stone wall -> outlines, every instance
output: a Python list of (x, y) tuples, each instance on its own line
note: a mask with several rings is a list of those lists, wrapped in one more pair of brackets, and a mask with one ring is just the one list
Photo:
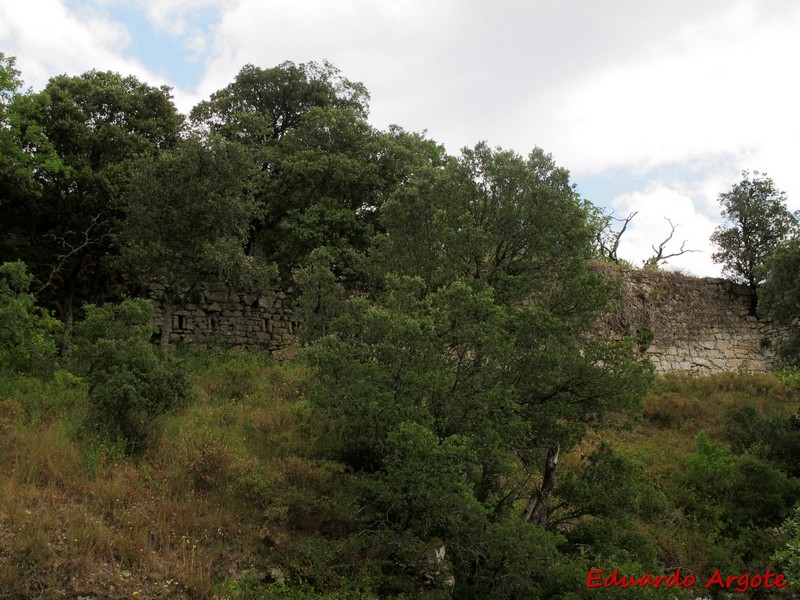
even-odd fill
[[(769, 324), (748, 315), (748, 288), (720, 279), (700, 279), (663, 271), (615, 270), (614, 274), (622, 276), (624, 292), (621, 304), (601, 321), (600, 327), (611, 330), (616, 336), (636, 336), (641, 349), (654, 363), (658, 372), (678, 371), (701, 374), (740, 370), (754, 372), (766, 372), (774, 366), (774, 354), (770, 347), (779, 332)], [(289, 347), (296, 342), (296, 325), (291, 308), (291, 298), (282, 291), (271, 289), (256, 293), (239, 293), (205, 290), (198, 291), (192, 303), (173, 313), (171, 343), (200, 347), (216, 346), (262, 348), (271, 352)], [(160, 327), (164, 319), (157, 302), (155, 324)], [(159, 292), (155, 290), (150, 294), (155, 301)]]
[[(173, 312), (170, 343), (178, 345), (189, 345), (199, 348), (213, 346), (227, 348), (243, 347), (264, 349), (272, 352), (289, 346), (295, 342), (295, 324), (289, 298), (285, 292), (273, 289), (264, 290), (260, 292), (244, 293), (204, 289), (196, 291), (191, 303)], [(160, 328), (163, 324), (163, 311), (158, 299), (158, 289), (153, 289), (150, 294), (156, 306), (154, 324)]]
[(749, 288), (722, 279), (696, 278), (670, 272), (631, 270), (622, 272), (624, 291), (622, 304), (605, 320), (605, 325), (618, 335), (634, 335), (659, 372), (678, 371), (697, 374), (706, 374), (729, 371), (765, 372), (771, 370), (776, 361), (772, 346), (779, 332), (774, 326), (749, 315)]

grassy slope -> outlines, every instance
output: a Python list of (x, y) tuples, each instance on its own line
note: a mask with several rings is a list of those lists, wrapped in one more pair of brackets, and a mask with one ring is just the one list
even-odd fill
[[(24, 377), (0, 380), (0, 598), (57, 598), (92, 594), (100, 598), (226, 598), (247, 587), (248, 578), (261, 579), (275, 566), (294, 581), (305, 580), (335, 587), (343, 583), (325, 570), (326, 557), (312, 551), (314, 534), (335, 536), (348, 528), (348, 498), (340, 495), (345, 475), (337, 465), (309, 458), (311, 429), (306, 426), (309, 409), (301, 394), (304, 371), (299, 363), (279, 364), (251, 355), (192, 357), (196, 403), (159, 423), (156, 441), (140, 459), (122, 459), (114, 449), (89, 438), (80, 425), (86, 395), (81, 383), (63, 375), (48, 384)], [(601, 439), (610, 441), (668, 491), (695, 446), (695, 436), (702, 427), (712, 439), (721, 437), (726, 408), (750, 403), (769, 416), (797, 410), (798, 396), (774, 377), (730, 375), (706, 378), (664, 377), (647, 401), (643, 419), (637, 425), (593, 433), (581, 450), (588, 450)], [(641, 525), (658, 543), (661, 564), (702, 562), (695, 549), (705, 547), (677, 510), (655, 524)]]

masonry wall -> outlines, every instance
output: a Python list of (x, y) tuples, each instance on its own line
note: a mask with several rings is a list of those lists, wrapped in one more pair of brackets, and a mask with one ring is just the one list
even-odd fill
[[(201, 348), (213, 346), (227, 348), (258, 348), (273, 351), (287, 347), (294, 343), (296, 326), (294, 321), (289, 298), (285, 292), (274, 289), (267, 289), (259, 292), (241, 293), (204, 289), (196, 292), (191, 303), (173, 312), (170, 343)], [(163, 310), (158, 300), (159, 290), (155, 287), (150, 294), (156, 306), (154, 324), (160, 328), (163, 324)]]
[(696, 278), (668, 272), (631, 270), (622, 272), (624, 290), (623, 301), (606, 320), (606, 324), (616, 335), (635, 335), (659, 372), (678, 371), (697, 374), (707, 374), (728, 371), (767, 372), (775, 366), (775, 355), (772, 347), (779, 332), (774, 326), (749, 315), (749, 288), (722, 279)]
[[(775, 357), (771, 346), (779, 332), (769, 324), (748, 315), (749, 299), (747, 288), (721, 279), (700, 279), (669, 272), (636, 270), (616, 271), (612, 273), (623, 278), (623, 299), (599, 326), (618, 336), (635, 336), (639, 341), (641, 350), (653, 361), (658, 372), (679, 371), (698, 374), (732, 371), (767, 372), (774, 366)], [(291, 308), (291, 298), (281, 290), (269, 289), (258, 292), (242, 293), (208, 290), (198, 291), (192, 303), (173, 313), (170, 343), (204, 347), (212, 346), (261, 348), (271, 352), (289, 347), (296, 342), (296, 324)], [(157, 301), (158, 289), (150, 293), (157, 305), (155, 324), (160, 327), (164, 318)]]

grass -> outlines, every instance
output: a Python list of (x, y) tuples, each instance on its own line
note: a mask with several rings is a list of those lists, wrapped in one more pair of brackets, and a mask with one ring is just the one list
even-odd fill
[(250, 354), (221, 357), (191, 357), (196, 402), (183, 411), (161, 419), (158, 440), (138, 459), (124, 458), (119, 450), (87, 436), (81, 421), (86, 402), (86, 387), (62, 377), (49, 382), (23, 377), (5, 377), (0, 388), (0, 598), (56, 598), (68, 593), (110, 598), (213, 598), (228, 578), (234, 581), (247, 569), (270, 560), (270, 545), (291, 537), (284, 529), (291, 508), (279, 497), (289, 484), (308, 485), (324, 475), (324, 468), (300, 457), (304, 402), (298, 386), (303, 373), (297, 365), (281, 365)]
[[(142, 456), (127, 459), (119, 449), (90, 437), (81, 423), (86, 407), (86, 388), (81, 381), (62, 373), (48, 382), (22, 376), (0, 377), (0, 598), (61, 598), (82, 595), (108, 599), (127, 598), (317, 598), (305, 584), (343, 585), (329, 566), (337, 563), (336, 553), (317, 543), (321, 536), (342, 537), (351, 525), (352, 512), (343, 484), (349, 477), (339, 465), (314, 458), (309, 423), (310, 410), (302, 392), (306, 372), (300, 361), (278, 364), (261, 355), (188, 355), (195, 401), (189, 406), (159, 420), (156, 439)], [(593, 432), (579, 449), (585, 453), (602, 440), (609, 441), (658, 483), (668, 487), (695, 448), (695, 436), (701, 428), (712, 438), (721, 438), (728, 409), (748, 403), (767, 416), (784, 415), (797, 411), (798, 397), (794, 379), (728, 374), (706, 378), (671, 376), (660, 378), (635, 426)], [(660, 540), (659, 561), (668, 564), (704, 558), (687, 556), (686, 548), (702, 548), (704, 542), (679, 510), (671, 510), (641, 528)], [(259, 583), (278, 571), (291, 581), (293, 590)], [(576, 457), (565, 457), (565, 469), (580, 462)], [(347, 597), (367, 597), (355, 592)]]

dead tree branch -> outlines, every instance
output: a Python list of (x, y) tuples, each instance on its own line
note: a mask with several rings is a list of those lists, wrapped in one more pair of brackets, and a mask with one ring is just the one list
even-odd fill
[(658, 246), (652, 245), (651, 247), (656, 254), (645, 261), (644, 262), (644, 268), (658, 268), (658, 264), (670, 259), (687, 253), (696, 252), (700, 250), (686, 248), (687, 240), (683, 241), (678, 251), (668, 254), (664, 254), (667, 244), (671, 241), (678, 226), (672, 223), (669, 218), (664, 217), (669, 224), (671, 229), (669, 234)]
[[(617, 254), (618, 248), (622, 237), (631, 221), (638, 214), (637, 210), (628, 215), (625, 219), (615, 218), (613, 214), (606, 217), (604, 225), (598, 232), (596, 238), (598, 251), (601, 257), (606, 258), (618, 264), (619, 260)], [(622, 227), (617, 231), (611, 231), (611, 221), (622, 222)]]
[[(111, 236), (110, 232), (103, 233), (96, 237), (92, 237), (93, 231), (100, 221), (101, 213), (92, 218), (90, 223), (86, 229), (80, 233), (81, 238), (76, 244), (71, 244), (66, 237), (58, 237), (54, 235), (49, 236), (63, 249), (63, 253), (56, 256), (56, 261), (52, 266), (47, 280), (40, 287), (37, 293), (40, 293), (53, 284), (55, 279), (64, 269), (68, 261), (73, 257), (85, 249), (91, 246), (100, 244), (105, 239)], [(76, 233), (71, 231), (66, 234)]]

